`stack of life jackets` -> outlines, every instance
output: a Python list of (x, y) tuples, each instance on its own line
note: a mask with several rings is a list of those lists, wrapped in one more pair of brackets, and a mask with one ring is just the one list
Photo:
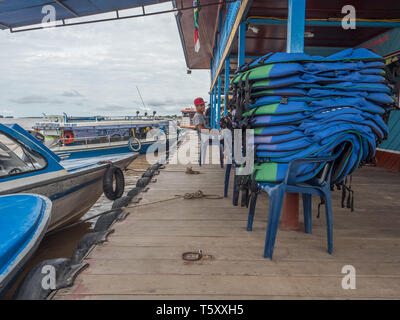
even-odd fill
[[(232, 127), (242, 129), (254, 129), (254, 145), (255, 161), (252, 175), (238, 176), (237, 182), (247, 194), (252, 185), (259, 182), (274, 183), (282, 182), (285, 178), (289, 162), (295, 159), (329, 156), (342, 149), (341, 154), (335, 162), (331, 178), (332, 184), (339, 185), (361, 165), (373, 161), (377, 145), (388, 136), (388, 128), (385, 121), (395, 101), (392, 95), (392, 91), (386, 77), (385, 64), (382, 57), (366, 49), (348, 49), (327, 57), (312, 56), (302, 53), (270, 53), (240, 68), (231, 82), (230, 88), (232, 97), (229, 103), (233, 116)], [(326, 163), (308, 163), (300, 166), (297, 175), (297, 182), (303, 182), (318, 176)], [(247, 201), (246, 195), (242, 203)]]

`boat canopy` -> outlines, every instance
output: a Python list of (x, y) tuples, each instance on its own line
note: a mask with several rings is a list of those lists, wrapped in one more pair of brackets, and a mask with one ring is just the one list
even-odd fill
[(55, 20), (64, 22), (65, 19), (78, 18), (107, 13), (112, 12), (116, 12), (120, 10), (136, 8), (170, 1), (168, 0), (4, 0), (0, 2), (0, 29), (9, 29), (27, 26), (41, 23), (48, 13), (48, 5), (53, 6), (56, 14)]

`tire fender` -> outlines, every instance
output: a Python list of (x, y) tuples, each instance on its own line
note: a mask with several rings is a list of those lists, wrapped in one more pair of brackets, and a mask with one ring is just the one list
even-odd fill
[[(119, 198), (123, 195), (125, 184), (124, 175), (121, 169), (115, 166), (110, 166), (106, 171), (103, 178), (103, 191), (105, 196), (110, 200), (115, 200)], [(115, 187), (115, 191), (114, 189), (113, 182), (115, 176)]]

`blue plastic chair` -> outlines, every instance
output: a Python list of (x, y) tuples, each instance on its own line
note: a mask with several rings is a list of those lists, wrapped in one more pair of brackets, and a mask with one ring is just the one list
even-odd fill
[[(333, 233), (330, 185), (331, 185), (331, 177), (333, 166), (335, 160), (341, 152), (341, 150), (333, 156), (317, 158), (312, 158), (296, 159), (289, 163), (285, 179), (281, 184), (261, 183), (257, 184), (257, 192), (252, 197), (249, 207), (247, 230), (251, 232), (253, 223), (258, 192), (263, 191), (267, 193), (270, 199), (268, 222), (266, 234), (264, 253), (264, 257), (272, 259), (274, 247), (283, 200), (285, 193), (301, 193), (303, 199), (304, 219), (305, 233), (312, 233), (312, 195), (314, 194), (319, 196), (325, 200), (327, 230), (328, 252), (332, 255), (333, 247)], [(300, 165), (307, 163), (320, 163), (326, 162), (320, 178), (315, 178), (306, 182), (296, 183), (296, 174)]]
[(234, 160), (232, 158), (232, 163), (230, 164), (231, 163), (226, 164), (225, 178), (224, 183), (224, 197), (226, 198), (228, 195), (229, 183), (231, 170), (233, 166), (234, 177), (233, 186), (233, 194), (232, 201), (234, 206), (237, 206), (238, 204), (238, 197), (235, 197), (235, 196), (238, 191), (237, 180), (237, 176), (235, 173), (237, 165), (236, 164)]

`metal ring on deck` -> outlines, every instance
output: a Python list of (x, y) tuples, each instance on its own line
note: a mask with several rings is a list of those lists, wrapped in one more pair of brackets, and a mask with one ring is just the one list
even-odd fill
[(201, 260), (203, 256), (201, 248), (198, 252), (186, 252), (182, 254), (182, 259), (186, 261), (197, 261)]

